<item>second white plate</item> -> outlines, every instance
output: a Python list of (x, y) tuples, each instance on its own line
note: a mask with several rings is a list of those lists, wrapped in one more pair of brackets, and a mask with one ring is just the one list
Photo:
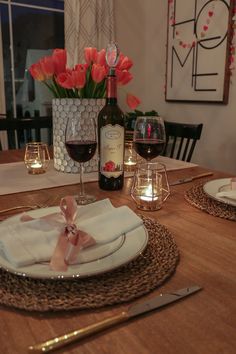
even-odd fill
[(218, 201), (229, 205), (236, 206), (236, 201), (235, 201), (231, 199), (220, 197), (217, 196), (217, 193), (224, 190), (225, 191), (230, 189), (230, 184), (231, 178), (224, 178), (222, 179), (218, 179), (212, 180), (204, 184), (203, 187), (204, 192), (210, 197)]

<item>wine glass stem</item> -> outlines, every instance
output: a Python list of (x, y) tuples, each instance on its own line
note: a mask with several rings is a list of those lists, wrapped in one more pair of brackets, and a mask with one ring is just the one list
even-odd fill
[(84, 196), (84, 191), (83, 176), (83, 166), (81, 162), (80, 165), (80, 196)]

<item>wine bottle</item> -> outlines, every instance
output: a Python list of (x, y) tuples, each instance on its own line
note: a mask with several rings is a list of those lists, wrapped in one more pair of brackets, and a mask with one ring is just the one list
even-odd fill
[(98, 118), (98, 143), (99, 165), (99, 188), (106, 190), (117, 190), (122, 189), (124, 180), (124, 114), (118, 106), (117, 103), (117, 86), (115, 72), (115, 68), (110, 68), (107, 80), (107, 87), (106, 104), (99, 113)]

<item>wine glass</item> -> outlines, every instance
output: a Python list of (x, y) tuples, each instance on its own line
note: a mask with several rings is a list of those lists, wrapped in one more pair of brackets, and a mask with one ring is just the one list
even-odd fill
[(165, 127), (164, 122), (162, 118), (158, 116), (141, 116), (137, 117), (134, 128), (134, 132), (133, 139), (134, 147), (138, 155), (139, 155), (145, 159), (149, 162), (154, 158), (158, 156), (163, 150), (165, 146), (166, 140)]
[[(165, 126), (162, 118), (158, 116), (141, 116), (136, 119), (133, 138), (134, 148), (139, 155), (146, 160), (146, 163), (139, 164), (135, 172), (131, 194), (138, 193), (145, 193), (139, 198), (143, 199), (150, 198), (150, 192), (151, 194), (151, 202), (154, 202), (156, 197), (155, 194), (158, 188), (155, 187), (156, 176), (159, 176), (161, 181), (161, 192), (163, 200), (162, 201), (166, 200), (170, 194), (170, 189), (165, 164), (157, 162), (156, 164), (149, 162), (159, 155), (164, 149), (166, 142)], [(146, 178), (140, 180), (139, 175), (139, 169), (146, 171)], [(149, 205), (147, 210), (151, 210), (153, 206)]]
[[(78, 196), (76, 196), (76, 200), (78, 205), (83, 205), (91, 203), (97, 199), (91, 195), (85, 194), (83, 179), (83, 163), (89, 161), (94, 155), (96, 151), (97, 144), (96, 133), (96, 124), (94, 118), (86, 118), (86, 121), (79, 116), (75, 116), (73, 117), (69, 117), (67, 123), (65, 137), (65, 143), (66, 149), (69, 155), (74, 161), (79, 162), (80, 170), (80, 191)], [(86, 129), (84, 129), (84, 124), (86, 124)]]

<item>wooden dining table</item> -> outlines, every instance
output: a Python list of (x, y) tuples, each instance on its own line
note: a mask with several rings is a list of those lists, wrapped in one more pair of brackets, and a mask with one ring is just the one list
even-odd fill
[[(178, 248), (180, 256), (179, 261), (174, 273), (159, 286), (147, 294), (128, 302), (100, 308), (84, 310), (36, 312), (17, 309), (10, 306), (0, 306), (0, 354), (25, 354), (29, 346), (89, 325), (124, 311), (128, 306), (151, 298), (158, 295), (170, 292), (193, 285), (199, 285), (203, 289), (193, 295), (162, 309), (151, 312), (69, 345), (54, 351), (58, 353), (103, 354), (226, 354), (236, 353), (236, 222), (211, 215), (191, 205), (185, 200), (184, 193), (199, 181), (182, 184), (171, 187), (171, 194), (160, 210), (156, 211), (138, 211), (134, 202), (130, 195), (132, 177), (125, 179), (125, 184), (122, 191), (104, 191), (99, 188), (97, 182), (86, 183), (86, 188), (100, 200), (108, 197), (115, 207), (126, 205), (136, 212), (156, 220), (167, 228), (173, 236)], [(47, 202), (51, 198), (51, 205), (58, 205), (61, 198), (66, 195), (76, 194), (79, 184), (75, 184), (46, 189), (42, 189), (0, 196), (0, 210), (24, 204), (29, 205)], [(168, 177), (170, 182), (179, 178), (190, 177), (210, 170), (197, 166), (168, 172)], [(0, 151), (0, 163), (9, 163), (23, 160), (22, 150)], [(202, 178), (201, 181), (232, 176), (223, 172), (213, 171), (213, 176)], [(7, 212), (3, 217), (14, 215)]]

